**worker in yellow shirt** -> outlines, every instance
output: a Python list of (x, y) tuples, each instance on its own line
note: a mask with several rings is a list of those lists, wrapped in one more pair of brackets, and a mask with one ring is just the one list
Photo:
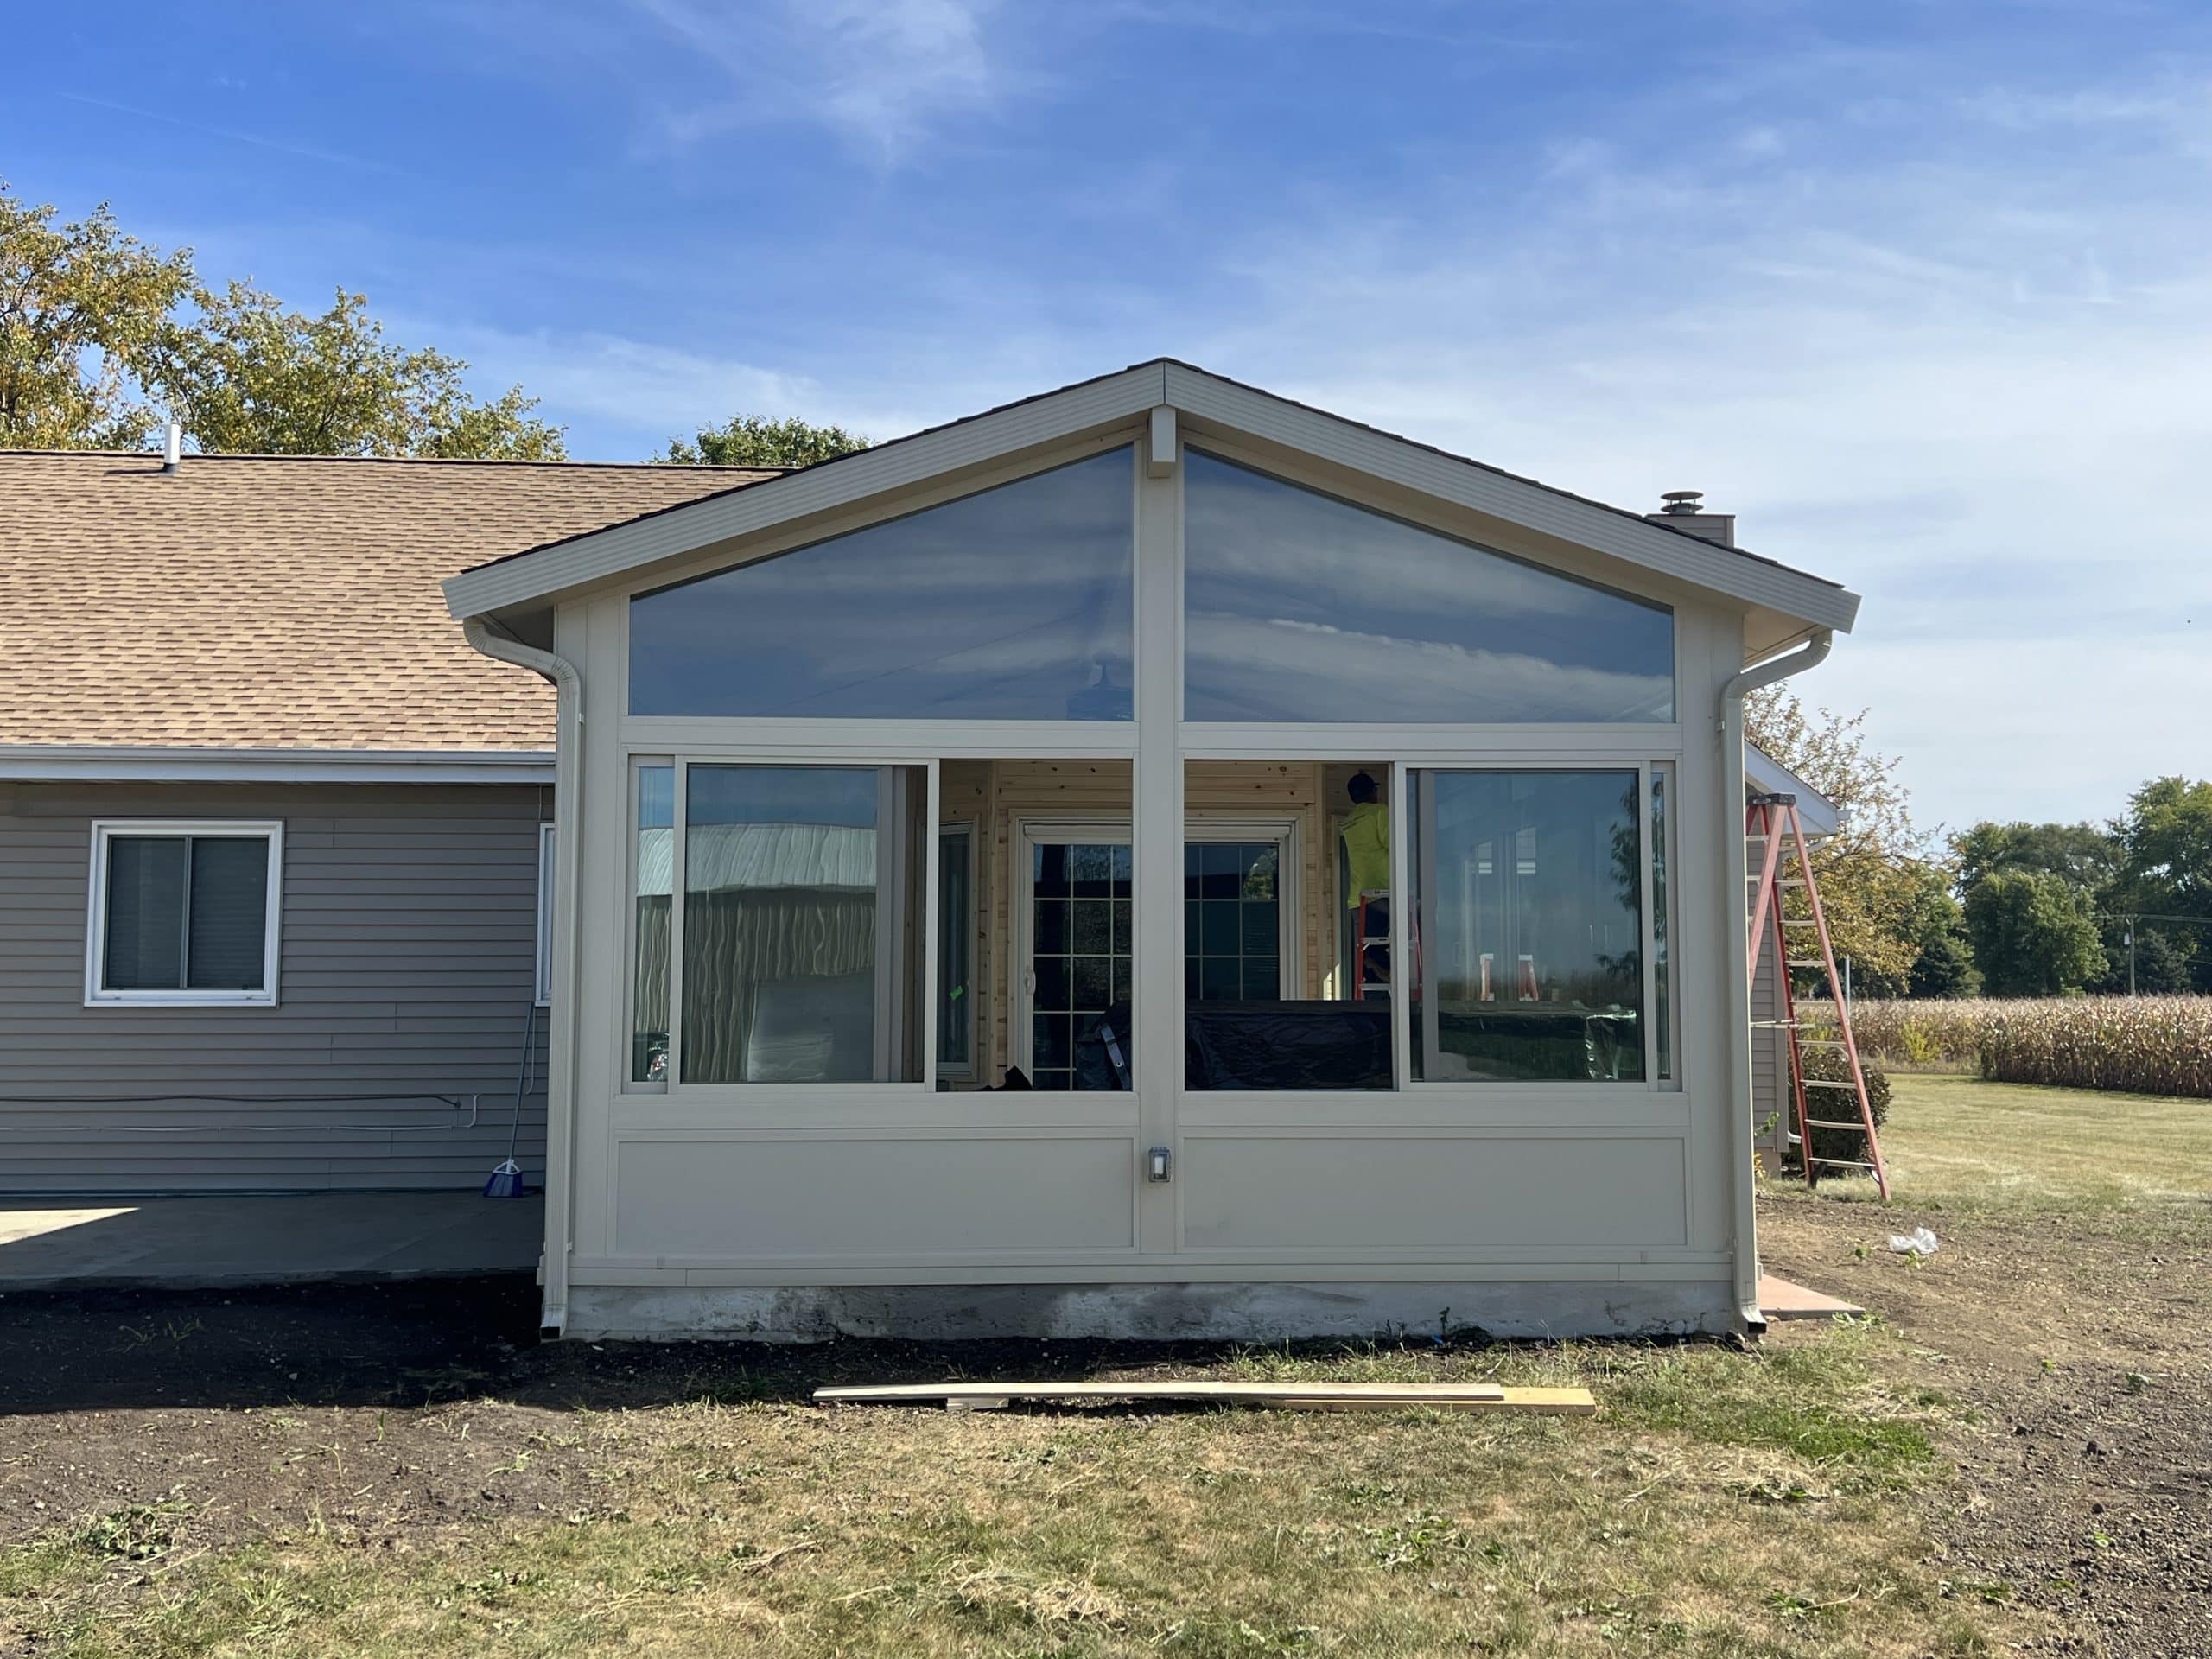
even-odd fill
[[(1346, 790), (1352, 804), (1341, 829), (1348, 870), (1347, 907), (1365, 907), (1364, 924), (1368, 937), (1389, 937), (1390, 849), (1389, 808), (1379, 799), (1379, 785), (1363, 770), (1351, 779)], [(1363, 984), (1389, 984), (1390, 977), (1389, 954), (1386, 944), (1369, 947), (1361, 971)]]

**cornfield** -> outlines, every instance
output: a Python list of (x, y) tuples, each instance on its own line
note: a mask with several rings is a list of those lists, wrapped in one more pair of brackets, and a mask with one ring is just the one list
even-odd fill
[(2056, 999), (1855, 1001), (1851, 1007), (1862, 1052), (1886, 1065), (1974, 1068), (1988, 1080), (2212, 1098), (2212, 997), (2164, 996)]

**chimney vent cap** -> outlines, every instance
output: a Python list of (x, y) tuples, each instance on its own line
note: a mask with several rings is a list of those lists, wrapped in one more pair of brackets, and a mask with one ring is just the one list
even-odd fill
[(1662, 493), (1662, 501), (1666, 504), (1662, 510), (1665, 513), (1674, 515), (1688, 515), (1702, 512), (1703, 491), (1685, 489)]

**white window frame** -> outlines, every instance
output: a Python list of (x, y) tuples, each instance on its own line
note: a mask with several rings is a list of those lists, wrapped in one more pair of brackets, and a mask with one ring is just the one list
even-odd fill
[[(934, 833), (924, 835), (921, 912), (917, 923), (922, 940), (918, 1080), (785, 1083), (688, 1081), (683, 1075), (683, 1007), (688, 900), (686, 853), (690, 777), (694, 767), (868, 770), (879, 772), (880, 829), (898, 818), (887, 813), (896, 787), (891, 773), (906, 768), (924, 774), (919, 813), (928, 825), (939, 823), (940, 777), (938, 756), (868, 751), (842, 753), (830, 747), (803, 757), (733, 747), (728, 749), (642, 750), (629, 757), (629, 808), (633, 825), (640, 766), (664, 763), (674, 766), (668, 1077), (666, 1084), (625, 1083), (623, 1093), (662, 1095), (672, 1101), (720, 1102), (749, 1105), (779, 1096), (823, 1103), (842, 1098), (927, 1098), (937, 1092), (937, 931), (938, 925), (938, 840)], [(898, 993), (894, 942), (887, 937), (878, 938), (878, 1065), (903, 1046), (905, 1008)], [(879, 868), (879, 915), (904, 913), (906, 901), (903, 873)], [(627, 926), (623, 973), (634, 975), (634, 921)], [(623, 861), (634, 892), (634, 829), (632, 850)], [(632, 1008), (634, 982), (623, 1004)], [(630, 1069), (626, 1048), (621, 1071)]]
[[(84, 995), (85, 1006), (270, 1007), (277, 1003), (283, 911), (283, 822), (276, 820), (141, 818), (96, 820), (92, 823)], [(110, 842), (117, 836), (176, 838), (261, 838), (268, 843), (267, 880), (264, 896), (264, 950), (262, 987), (257, 989), (108, 988), (105, 982)]]
[(550, 1008), (552, 1004), (553, 944), (553, 912), (556, 881), (555, 844), (556, 825), (549, 820), (539, 824), (534, 1004), (540, 1008)]
[(1079, 818), (1025, 815), (1014, 818), (1010, 836), (1009, 906), (1012, 915), (1012, 959), (1008, 965), (1008, 1065), (1033, 1077), (1034, 916), (1033, 912), (1033, 850), (1041, 844), (1080, 844), (1130, 845), (1132, 849), (1132, 981), (1135, 974), (1134, 931), (1138, 923), (1134, 876), (1133, 823), (1126, 818)]
[[(1394, 867), (1408, 863), (1394, 825), (1402, 821), (1396, 813), (1411, 801), (1413, 773), (1625, 773), (1636, 777), (1640, 851), (1639, 897), (1640, 1007), (1637, 1032), (1643, 1058), (1643, 1077), (1633, 1079), (1526, 1080), (1518, 1083), (1414, 1077), (1409, 1065), (1402, 1087), (1427, 1096), (1468, 1089), (1526, 1088), (1542, 1090), (1576, 1086), (1609, 1090), (1673, 1094), (1682, 1088), (1678, 1076), (1658, 1077), (1656, 943), (1657, 926), (1653, 880), (1652, 787), (1654, 776), (1663, 771), (1671, 779), (1673, 761), (1647, 759), (1605, 759), (1594, 755), (1586, 760), (1484, 759), (1477, 762), (1416, 760), (1398, 769), (1405, 782), (1395, 786), (1399, 796), (1392, 819)], [(1433, 867), (1434, 836), (1420, 835), (1422, 869), (1403, 869), (1409, 902), (1432, 897), (1438, 877)], [(1680, 1050), (1673, 1026), (1677, 990), (1670, 980), (1669, 1053), (1673, 1071), (1681, 1071)], [(1410, 1051), (1412, 997), (1406, 999), (1406, 1014), (1395, 1015), (1394, 1024), (1403, 1031)], [(1432, 1023), (1425, 1036), (1427, 1048), (1434, 1051), (1434, 1005), (1422, 1000), (1423, 1016)], [(1677, 878), (1669, 877), (1668, 899), (1671, 910)], [(1671, 944), (1674, 935), (1671, 913), (1668, 932)], [(1433, 810), (1433, 794), (1422, 798)], [(1417, 927), (1428, 918), (1416, 914)]]

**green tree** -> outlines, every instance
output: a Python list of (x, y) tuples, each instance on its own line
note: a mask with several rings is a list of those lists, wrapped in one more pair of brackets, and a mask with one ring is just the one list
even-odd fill
[(27, 205), (0, 183), (0, 448), (135, 448), (153, 420), (137, 379), (143, 361), (162, 332), (171, 309), (191, 291), (194, 278), (188, 250), (165, 255), (122, 233), (105, 203), (82, 220), (55, 226), (53, 205)]
[(803, 467), (869, 448), (872, 441), (835, 424), (817, 425), (795, 416), (773, 417), (739, 413), (720, 427), (701, 427), (693, 438), (671, 438), (664, 454), (654, 459), (664, 464)]
[[(2118, 866), (2105, 897), (2104, 909), (2116, 915), (2156, 917), (2155, 929), (2185, 957), (2194, 959), (2191, 975), (2194, 989), (2212, 991), (2212, 783), (2171, 776), (2150, 780), (2131, 796), (2127, 809), (2113, 827), (2120, 849)], [(2141, 982), (2141, 946), (2138, 948), (2139, 987)]]
[(1952, 889), (1953, 874), (1947, 866), (1929, 862), (1916, 868), (1916, 884), (1908, 922), (1908, 935), (1916, 951), (1903, 989), (1910, 997), (1953, 998), (1974, 995), (1980, 988), (1980, 976), (1974, 961), (1961, 907)]
[(1952, 839), (1961, 889), (1970, 887), (1984, 875), (2002, 869), (2039, 869), (2060, 876), (2083, 891), (2097, 893), (2112, 879), (2118, 863), (2120, 846), (2112, 833), (2094, 824), (1999, 823), (1982, 821)]
[(2131, 975), (2131, 950), (2126, 939), (2131, 924), (2124, 921), (2107, 925), (2106, 943), (2107, 969), (2101, 979), (2093, 988), (2111, 995), (2127, 995), (2131, 990), (2145, 995), (2183, 994), (2194, 989), (2190, 962), (2186, 953), (2163, 931), (2141, 925), (2133, 925), (2134, 942)]
[(1825, 709), (1808, 712), (1786, 685), (1753, 692), (1745, 701), (1746, 731), (1750, 741), (1842, 809), (1843, 828), (1812, 849), (1814, 870), (1838, 956), (1852, 957), (1855, 988), (1903, 990), (1919, 951), (1915, 924), (1927, 882), (1922, 873), (1926, 841), (1912, 823), (1908, 793), (1895, 776), (1899, 761), (1874, 749), (1864, 732), (1865, 712), (1846, 717)]
[(385, 340), (382, 324), (367, 315), (365, 296), (339, 290), (330, 309), (313, 315), (289, 311), (275, 297), (235, 282), (219, 295), (201, 291), (192, 315), (169, 323), (153, 354), (148, 378), (169, 397), (198, 448), (212, 453), (420, 456), (545, 460), (564, 457), (562, 431), (534, 417), (535, 403), (515, 387), (490, 403), (474, 398), (461, 385), (466, 363), (430, 348), (407, 349)]
[(1974, 957), (1990, 995), (2032, 996), (2076, 994), (2101, 976), (2107, 965), (2103, 942), (2085, 894), (2063, 877), (2044, 870), (2000, 869), (1983, 876), (1966, 892), (1963, 907)]

